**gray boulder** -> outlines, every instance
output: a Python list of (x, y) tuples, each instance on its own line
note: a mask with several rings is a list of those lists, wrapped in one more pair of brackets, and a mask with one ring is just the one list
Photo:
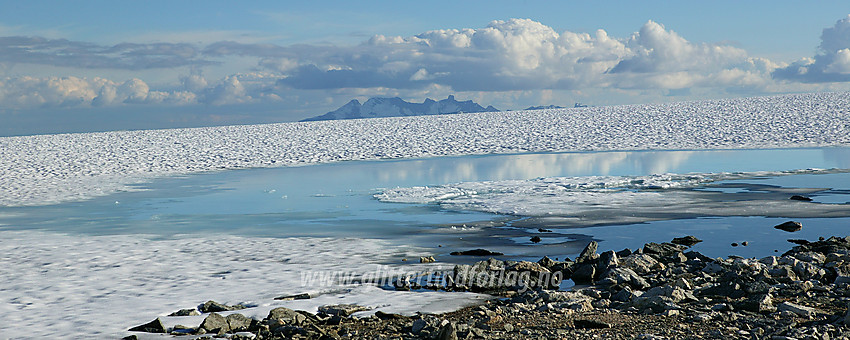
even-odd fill
[(166, 333), (166, 328), (162, 322), (160, 318), (156, 318), (156, 319), (152, 321), (145, 324), (134, 327), (129, 329), (129, 331), (141, 332), (154, 333)]
[(199, 327), (208, 333), (214, 333), (221, 334), (226, 333), (230, 331), (230, 327), (225, 317), (224, 317), (219, 314), (215, 313), (210, 313), (203, 321)]

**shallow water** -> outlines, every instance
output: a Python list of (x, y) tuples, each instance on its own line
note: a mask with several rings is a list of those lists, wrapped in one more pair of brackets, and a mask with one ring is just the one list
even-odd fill
[[(490, 181), (567, 176), (638, 176), (663, 173), (707, 173), (753, 171), (780, 171), (813, 168), (850, 168), (850, 148), (808, 148), (810, 149), (556, 153), (471, 156), (406, 160), (351, 162), (299, 167), (226, 171), (156, 180), (140, 186), (146, 191), (120, 193), (85, 201), (45, 206), (0, 208), (0, 228), (7, 230), (40, 230), (85, 235), (142, 234), (163, 238), (184, 234), (226, 234), (267, 237), (358, 237), (390, 239), (396, 243), (432, 247), (445, 244), (447, 250), (466, 247), (498, 247), (508, 254), (534, 256), (551, 252), (573, 253), (580, 243), (592, 238), (615, 245), (614, 236), (606, 236), (605, 229), (571, 228), (647, 221), (658, 229), (675, 222), (653, 223), (654, 218), (659, 220), (712, 216), (704, 211), (690, 214), (667, 212), (665, 216), (633, 221), (586, 217), (579, 223), (550, 223), (548, 227), (557, 227), (563, 236), (544, 234), (546, 241), (537, 246), (522, 239), (536, 233), (527, 223), (541, 220), (523, 221), (521, 216), (505, 216), (465, 209), (446, 209), (434, 204), (399, 204), (379, 202), (371, 196), (387, 188), (441, 185), (460, 182)], [(759, 193), (758, 186), (789, 188), (825, 188), (829, 190), (809, 191), (815, 202), (839, 204), (850, 202), (850, 177), (842, 173), (822, 175), (796, 175), (710, 183), (684, 194), (715, 201), (738, 200)], [(724, 224), (734, 228), (747, 224), (735, 217), (711, 218), (710, 224)], [(647, 225), (633, 225), (627, 230), (644, 230)], [(835, 224), (847, 226), (847, 219), (836, 219)], [(765, 216), (756, 212), (730, 215)], [(503, 228), (487, 227), (506, 223), (510, 226)], [(689, 219), (683, 226), (703, 220)], [(711, 192), (727, 194), (716, 197)], [(632, 248), (642, 243), (636, 239)]]

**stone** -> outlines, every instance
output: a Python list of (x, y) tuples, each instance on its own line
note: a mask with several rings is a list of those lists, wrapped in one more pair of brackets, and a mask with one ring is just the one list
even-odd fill
[(596, 274), (596, 266), (593, 264), (582, 264), (578, 265), (574, 272), (572, 273), (571, 277), (574, 282), (578, 284), (592, 283)]
[(613, 251), (607, 251), (600, 254), (598, 262), (598, 271), (601, 273), (611, 268), (617, 267), (619, 264), (618, 255)]
[(244, 309), (246, 306), (238, 305), (231, 306), (223, 304), (210, 300), (198, 306), (198, 310), (202, 313), (222, 312), (226, 311), (230, 311)]
[(542, 241), (542, 239), (538, 236), (534, 236), (530, 238), (530, 241), (534, 243), (538, 243)]
[(587, 319), (577, 319), (572, 321), (576, 329), (600, 329), (611, 328), (611, 325), (607, 323), (599, 321)]
[(806, 317), (808, 318), (812, 317), (816, 315), (816, 310), (813, 308), (792, 303), (788, 302), (783, 302), (777, 306), (777, 310), (781, 312), (790, 312), (802, 317)]
[(599, 283), (603, 285), (616, 285), (627, 284), (633, 288), (641, 290), (650, 287), (649, 283), (642, 277), (629, 268), (617, 267), (619, 268), (611, 268), (600, 276)]
[(198, 328), (203, 329), (208, 333), (226, 333), (230, 331), (230, 328), (226, 318), (217, 313), (213, 312), (206, 317)]
[(166, 328), (162, 322), (160, 318), (156, 318), (156, 319), (148, 323), (131, 328), (127, 331), (143, 332), (150, 333), (166, 333)]
[(506, 271), (525, 272), (530, 272), (535, 274), (540, 273), (548, 273), (550, 272), (546, 267), (534, 262), (525, 261), (521, 261), (516, 263), (505, 268)]
[(803, 201), (807, 202), (811, 202), (812, 200), (812, 198), (806, 196), (798, 195), (794, 195), (789, 198), (791, 200)]
[(407, 318), (406, 316), (399, 314), (391, 313), (387, 313), (380, 311), (376, 311), (375, 316), (382, 320), (403, 319)]
[(659, 244), (650, 242), (644, 245), (643, 250), (644, 254), (649, 254), (654, 256), (658, 259), (675, 255), (677, 253), (681, 253), (685, 248), (684, 246), (670, 243), (665, 243)]
[(633, 254), (619, 260), (620, 266), (632, 269), (638, 274), (646, 274), (655, 270), (662, 270), (666, 267), (653, 257), (647, 254)]
[(285, 325), (301, 325), (305, 323), (308, 318), (304, 315), (293, 310), (285, 307), (278, 307), (270, 311), (267, 318), (272, 329), (277, 328), (273, 326), (279, 327)]
[(793, 257), (801, 261), (814, 263), (819, 264), (826, 262), (826, 255), (817, 252), (807, 251), (809, 252), (804, 252), (794, 253)]
[(368, 310), (369, 308), (353, 304), (339, 304), (335, 305), (330, 305), (320, 306), (317, 311), (330, 315), (349, 316), (354, 313)]
[(850, 284), (850, 276), (838, 275), (834, 281), (834, 284), (837, 285), (846, 284)]
[(774, 226), (775, 229), (779, 229), (788, 232), (794, 232), (798, 231), (802, 229), (802, 225), (800, 222), (792, 221), (788, 221), (781, 224)]
[(225, 318), (229, 327), (229, 332), (243, 332), (248, 331), (252, 323), (253, 319), (247, 317), (243, 315), (238, 313), (234, 313), (229, 315)]
[(170, 316), (196, 316), (201, 314), (195, 309), (182, 309), (167, 315)]
[(590, 243), (584, 248), (575, 261), (577, 263), (584, 263), (584, 262), (596, 260), (598, 257), (597, 251), (598, 247), (598, 243), (595, 241), (590, 241)]
[(302, 293), (300, 294), (275, 297), (274, 300), (290, 301), (293, 300), (310, 299), (312, 297), (307, 293)]
[(677, 303), (683, 300), (691, 300), (695, 301), (696, 299), (693, 294), (678, 287), (666, 285), (664, 286), (657, 286), (645, 292), (641, 297), (664, 296), (670, 298), (671, 302)]
[(419, 260), (420, 263), (431, 263), (436, 262), (436, 259), (432, 256), (429, 256), (425, 257), (420, 257)]
[(455, 329), (454, 323), (448, 322), (446, 321), (441, 327), (437, 336), (437, 340), (457, 340), (458, 338), (457, 333)]
[(690, 247), (700, 242), (702, 242), (703, 241), (693, 236), (688, 235), (690, 236), (687, 236), (675, 238), (671, 241), (671, 243), (685, 246)]
[(503, 326), (506, 332), (511, 332), (515, 329), (513, 325), (507, 323)]
[(850, 305), (848, 305), (848, 309), (843, 320), (844, 325), (850, 327)]
[(552, 270), (550, 269), (559, 263), (555, 261), (546, 256), (542, 257), (537, 263), (542, 266), (546, 268)]
[(638, 296), (636, 295), (635, 295), (633, 291), (630, 287), (626, 286), (618, 292), (612, 296), (612, 299), (616, 301), (624, 302), (628, 302)]
[(427, 325), (426, 321), (422, 319), (416, 319), (412, 324), (411, 328), (411, 332), (414, 334), (419, 334)]
[(701, 296), (711, 296), (728, 297), (734, 299), (740, 298), (746, 295), (746, 293), (741, 287), (738, 283), (728, 281), (717, 284), (699, 289), (698, 288), (697, 293)]
[(755, 296), (748, 298), (736, 305), (740, 309), (758, 313), (772, 313), (776, 311), (776, 309), (773, 305), (772, 295), (768, 294), (760, 294)]
[(457, 256), (496, 256), (505, 255), (502, 253), (479, 248), (477, 249), (462, 251), (451, 252), (450, 255)]

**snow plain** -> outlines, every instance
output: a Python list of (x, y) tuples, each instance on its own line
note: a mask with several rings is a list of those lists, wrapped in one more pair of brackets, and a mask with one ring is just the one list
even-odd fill
[(180, 129), (5, 137), (0, 139), (0, 206), (40, 205), (83, 199), (124, 190), (133, 190), (132, 184), (162, 176), (228, 169), (301, 165), (351, 160), (410, 158), (472, 154), (567, 151), (774, 148), (843, 145), (850, 144), (850, 93), (820, 93), (767, 97), (675, 103), (529, 111), (517, 111), (430, 116)]

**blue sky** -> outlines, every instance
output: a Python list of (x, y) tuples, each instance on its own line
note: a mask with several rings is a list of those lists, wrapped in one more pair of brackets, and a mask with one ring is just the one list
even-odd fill
[(410, 101), (444, 98), (450, 94), (502, 109), (519, 109), (534, 105), (585, 103), (597, 105), (659, 102), (803, 92), (848, 90), (850, 73), (850, 2), (820, 0), (817, 4), (786, 1), (640, 1), (511, 1), (354, 2), (348, 1), (291, 2), (269, 1), (158, 1), (136, 2), (104, 1), (0, 1), (0, 134), (7, 134), (291, 121), (322, 114), (352, 99), (394, 95)]

